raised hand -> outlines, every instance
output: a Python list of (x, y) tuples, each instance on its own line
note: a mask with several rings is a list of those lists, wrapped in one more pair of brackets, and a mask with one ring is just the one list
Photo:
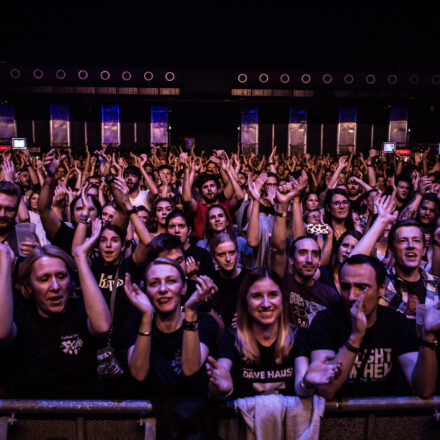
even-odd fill
[(340, 375), (341, 369), (341, 362), (333, 363), (329, 362), (336, 356), (332, 355), (328, 355), (321, 359), (316, 361), (310, 364), (306, 373), (304, 376), (304, 382), (315, 385), (322, 385), (330, 383)]
[(342, 170), (343, 169), (347, 166), (348, 160), (348, 156), (346, 155), (339, 157), (338, 166), (338, 168)]
[(93, 249), (96, 245), (100, 236), (102, 228), (102, 222), (100, 218), (96, 218), (92, 223), (92, 231), (91, 236), (87, 238), (81, 245), (76, 247), (72, 255), (76, 258), (83, 256), (87, 256)]
[(13, 161), (5, 158), (1, 166), (1, 167), (3, 174), (3, 180), (4, 180), (11, 183), (15, 183), (16, 179), (16, 175), (15, 166)]
[(119, 192), (120, 194), (120, 200), (115, 200), (118, 202), (126, 209), (130, 209), (132, 208), (131, 203), (129, 197), (129, 189), (125, 181), (122, 177), (116, 177), (113, 182), (115, 187)]
[(426, 176), (422, 176), (419, 180), (417, 190), (419, 194), (423, 195), (427, 193), (432, 184), (432, 181)]
[(55, 153), (55, 149), (51, 149), (46, 155), (44, 159), (44, 164), (46, 171), (49, 176), (53, 177), (64, 159), (66, 158), (66, 155), (62, 155), (59, 159), (56, 159)]
[(196, 260), (191, 256), (190, 256), (186, 258), (186, 273), (189, 278), (197, 273), (200, 267), (200, 262), (196, 262)]
[(112, 164), (110, 156), (105, 154), (105, 149), (101, 150), (97, 150), (93, 153), (95, 154), (99, 157), (100, 163), (100, 171), (102, 176), (106, 177), (110, 175), (111, 171), (111, 164)]
[(124, 290), (131, 304), (135, 306), (143, 315), (154, 316), (154, 308), (146, 294), (142, 291), (136, 283), (132, 283), (130, 274), (126, 273), (125, 277)]
[(277, 195), (277, 191), (275, 187), (273, 186), (269, 186), (267, 190), (267, 194), (265, 197), (266, 200), (272, 205), (274, 205), (275, 199)]
[[(267, 174), (268, 173), (263, 173), (259, 175), (255, 181), (255, 184), (259, 192), (261, 192), (261, 190), (268, 177)], [(249, 175), (248, 178), (249, 180)]]
[(363, 292), (356, 300), (350, 309), (350, 315), (352, 326), (352, 334), (358, 336), (363, 337), (365, 334), (367, 326), (367, 319), (365, 314), (363, 310), (363, 305), (367, 287)]
[(83, 212), (87, 215), (89, 215), (91, 210), (93, 209), (93, 204), (90, 200), (90, 198), (87, 194), (88, 191), (90, 187), (90, 185), (88, 182), (81, 190), (81, 199), (83, 207)]
[(210, 383), (215, 389), (221, 393), (227, 394), (232, 391), (233, 385), (232, 379), (230, 373), (220, 364), (212, 357), (208, 356), (206, 364), (205, 364)]
[(397, 220), (398, 215), (398, 211), (396, 211), (396, 205), (395, 201), (392, 196), (383, 196), (375, 201), (375, 205), (377, 210), (378, 218), (388, 223), (392, 223)]
[(210, 277), (203, 275), (196, 278), (196, 289), (191, 296), (186, 302), (184, 308), (191, 311), (196, 312), (198, 307), (202, 304), (210, 301), (218, 290), (216, 284), (212, 281)]
[(260, 188), (257, 185), (255, 181), (252, 181), (251, 173), (249, 173), (248, 178), (248, 187), (249, 193), (253, 199), (254, 200), (258, 202), (260, 200), (261, 196)]
[(148, 158), (147, 154), (141, 154), (141, 158), (140, 167), (144, 167), (148, 160)]

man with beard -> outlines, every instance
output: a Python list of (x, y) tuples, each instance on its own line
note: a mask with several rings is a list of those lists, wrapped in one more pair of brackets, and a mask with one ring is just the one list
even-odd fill
[(198, 177), (196, 184), (202, 201), (198, 202), (192, 197), (191, 190), (191, 183), (194, 178), (195, 171), (193, 167), (185, 167), (185, 174), (183, 184), (183, 200), (190, 204), (192, 212), (195, 214), (194, 221), (194, 230), (197, 240), (203, 239), (206, 220), (206, 213), (210, 205), (217, 203), (223, 206), (231, 218), (231, 213), (235, 211), (239, 206), (244, 196), (242, 191), (233, 173), (232, 167), (228, 161), (223, 161), (222, 166), (230, 181), (233, 191), (232, 197), (224, 202), (219, 202), (220, 190), (220, 183), (215, 175), (205, 173), (201, 173)]
[(299, 327), (308, 328), (313, 318), (319, 310), (323, 310), (339, 300), (339, 295), (331, 288), (318, 281), (314, 281), (314, 276), (321, 263), (321, 250), (317, 242), (314, 238), (307, 236), (298, 237), (290, 246), (289, 264), (293, 264), (294, 271), (292, 275), (287, 268), (286, 234), (286, 224), (288, 207), (291, 201), (298, 193), (298, 188), (288, 188), (286, 183), (286, 189), (279, 187), (277, 191), (277, 209), (275, 213), (272, 241), (271, 267), (282, 279), (284, 293), (289, 295), (289, 299), (291, 306), (292, 322)]
[(5, 181), (0, 181), (0, 240), (1, 244), (6, 242), (13, 251), (16, 256), (18, 256), (19, 252), (15, 230), (15, 221), (21, 196), (21, 192), (19, 187), (13, 183)]
[[(391, 228), (388, 237), (388, 245), (394, 261), (394, 266), (389, 267), (384, 293), (380, 299), (380, 303), (411, 317), (415, 317), (417, 304), (436, 305), (439, 301), (439, 279), (421, 268), (422, 259), (426, 249), (425, 237), (422, 226), (415, 220), (409, 219), (396, 222)], [(351, 255), (361, 254), (370, 255), (382, 231), (396, 220), (397, 215), (394, 211), (395, 205), (390, 197), (384, 197), (376, 203), (378, 211), (377, 218), (372, 226), (352, 251)], [(438, 248), (440, 244), (435, 241), (434, 247)]]
[(349, 198), (352, 202), (356, 201), (358, 199), (362, 192), (362, 188), (355, 175), (350, 175), (347, 179), (347, 191)]
[(144, 206), (148, 209), (151, 209), (150, 198), (150, 190), (140, 190), (139, 188), (141, 176), (141, 173), (138, 167), (134, 166), (129, 166), (124, 169), (123, 177), (129, 189), (129, 197), (131, 204), (135, 207), (140, 206)]

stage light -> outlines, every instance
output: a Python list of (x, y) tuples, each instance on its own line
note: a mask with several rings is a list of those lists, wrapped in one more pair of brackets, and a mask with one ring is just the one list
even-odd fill
[(146, 71), (143, 76), (145, 81), (151, 81), (154, 77), (153, 73), (150, 71)]
[(409, 77), (409, 81), (411, 85), (417, 85), (420, 81), (420, 77), (416, 74), (414, 74)]
[(128, 81), (131, 80), (132, 76), (131, 72), (127, 71), (124, 71), (122, 74), (122, 78), (124, 81)]
[(110, 75), (111, 76), (109, 71), (105, 70), (104, 70), (100, 72), (100, 76), (101, 80), (107, 81), (106, 80), (110, 79)]
[(60, 80), (62, 80), (66, 78), (66, 72), (64, 70), (60, 69), (56, 71), (56, 78)]
[(14, 79), (18, 79), (21, 75), (21, 71), (19, 69), (15, 68), (14, 68), (10, 70), (10, 77)]
[(374, 84), (376, 82), (376, 78), (374, 74), (368, 74), (365, 78), (365, 82), (370, 85)]
[(352, 84), (354, 81), (354, 76), (351, 74), (346, 74), (344, 77), (344, 83), (348, 84)]
[(88, 77), (88, 72), (85, 70), (80, 70), (78, 73), (78, 78), (82, 80), (86, 80)]
[(439, 85), (440, 83), (440, 75), (438, 74), (436, 74), (431, 77), (431, 83), (434, 85)]
[(267, 83), (269, 80), (269, 76), (265, 73), (263, 73), (259, 75), (259, 81), (262, 83)]
[(165, 74), (165, 77), (166, 81), (170, 82), (174, 81), (175, 77), (175, 74), (174, 73), (170, 71)]
[(326, 84), (330, 84), (333, 80), (333, 78), (331, 74), (327, 73), (322, 76), (322, 81)]
[(247, 75), (244, 73), (240, 73), (237, 78), (237, 80), (241, 83), (246, 83), (248, 79)]
[(387, 83), (391, 85), (395, 85), (397, 83), (398, 79), (397, 75), (393, 74), (391, 74), (387, 76)]
[(34, 78), (39, 80), (39, 79), (43, 78), (44, 74), (44, 72), (40, 69), (35, 69), (33, 72), (33, 76)]
[(301, 75), (301, 82), (305, 84), (309, 84), (311, 82), (311, 78), (310, 74), (306, 74), (308, 73)]
[(287, 74), (282, 74), (280, 77), (280, 79), (281, 83), (285, 84), (289, 82), (290, 80), (290, 76)]

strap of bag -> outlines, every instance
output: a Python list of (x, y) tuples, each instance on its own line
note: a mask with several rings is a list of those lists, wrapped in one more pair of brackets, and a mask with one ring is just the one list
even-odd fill
[(107, 343), (107, 347), (111, 347), (111, 337), (113, 329), (114, 314), (116, 294), (118, 285), (119, 277), (120, 264), (119, 262), (117, 269), (114, 280), (113, 285), (110, 302), (111, 324), (111, 326), (107, 335), (108, 339)]

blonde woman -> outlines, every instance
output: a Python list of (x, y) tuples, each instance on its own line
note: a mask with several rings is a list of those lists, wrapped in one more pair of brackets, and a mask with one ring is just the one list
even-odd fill
[(220, 344), (218, 361), (208, 356), (207, 369), (210, 380), (210, 391), (212, 395), (222, 400), (232, 395), (236, 398), (267, 394), (304, 395), (312, 395), (316, 385), (331, 382), (339, 373), (339, 365), (332, 365), (327, 362), (330, 358), (309, 366), (306, 346), (303, 334), (298, 332), (290, 325), (288, 313), (289, 309), (287, 297), (282, 293), (281, 282), (277, 274), (265, 268), (258, 268), (251, 271), (242, 282), (239, 295), (237, 313), (237, 331), (230, 330), (225, 333)]

